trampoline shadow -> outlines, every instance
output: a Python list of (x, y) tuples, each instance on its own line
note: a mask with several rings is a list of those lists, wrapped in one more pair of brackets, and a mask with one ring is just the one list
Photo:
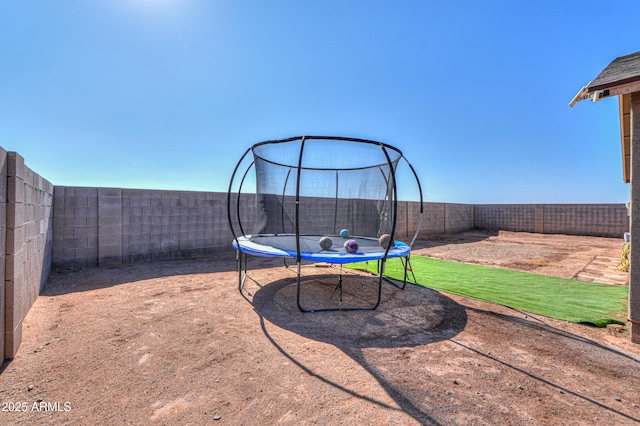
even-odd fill
[[(375, 310), (301, 313), (296, 304), (296, 278), (285, 278), (260, 287), (254, 294), (252, 303), (257, 313), (273, 324), (305, 337), (345, 348), (383, 348), (408, 347), (427, 344), (452, 338), (465, 328), (466, 313), (464, 308), (451, 299), (433, 290), (409, 284), (404, 290), (400, 290), (387, 283), (383, 284), (381, 305)], [(304, 275), (301, 287), (301, 301), (303, 305), (319, 304), (330, 307), (350, 306), (360, 304), (364, 306), (372, 300), (377, 289), (377, 279), (371, 276), (351, 275), (345, 278), (342, 290), (336, 288), (336, 276), (330, 274)]]
[[(347, 383), (339, 383), (317, 375), (302, 360), (288, 352), (268, 331), (267, 322), (304, 337), (336, 346), (360, 365), (376, 380), (395, 401), (401, 410), (423, 424), (436, 425), (441, 424), (429, 415), (430, 408), (424, 406), (408, 386), (400, 383), (390, 374), (396, 367), (406, 369), (407, 365), (390, 365), (388, 361), (396, 357), (394, 349), (413, 347), (451, 339), (464, 329), (467, 321), (465, 308), (449, 298), (433, 290), (409, 284), (403, 291), (385, 283), (383, 287), (381, 305), (375, 310), (351, 311), (336, 311), (305, 313), (300, 312), (296, 304), (296, 278), (286, 278), (259, 287), (253, 296), (252, 304), (259, 316), (265, 336), (280, 352), (304, 371), (322, 381), (358, 398), (386, 409), (395, 409), (369, 395), (366, 389), (354, 391)], [(340, 300), (335, 287), (335, 276), (315, 275), (305, 277), (302, 286), (307, 302), (324, 303), (335, 303)], [(349, 276), (343, 290), (343, 299), (366, 298), (367, 293), (375, 291), (377, 285), (370, 276)], [(381, 356), (371, 358), (369, 349), (377, 349)]]

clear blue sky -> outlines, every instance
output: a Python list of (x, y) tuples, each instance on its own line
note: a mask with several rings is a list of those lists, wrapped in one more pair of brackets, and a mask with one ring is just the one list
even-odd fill
[(264, 140), (307, 134), (340, 135), (380, 140), (400, 148), (413, 164), (423, 183), (425, 200), (470, 203), (623, 203), (629, 199), (629, 187), (623, 183), (617, 98), (568, 106), (574, 95), (616, 57), (640, 51), (640, 26), (631, 19), (640, 15), (639, 1), (516, 1), (182, 0), (26, 0), (3, 2), (0, 8), (0, 146), (23, 155), (28, 166), (56, 185), (225, 191), (234, 165), (249, 145)]

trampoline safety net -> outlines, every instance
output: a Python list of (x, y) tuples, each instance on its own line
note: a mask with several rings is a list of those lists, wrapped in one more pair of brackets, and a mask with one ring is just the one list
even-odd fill
[(339, 235), (341, 230), (347, 229), (352, 236), (378, 237), (383, 234), (392, 234), (394, 219), (394, 172), (402, 154), (394, 148), (382, 144), (357, 142), (345, 140), (299, 138), (282, 142), (258, 144), (252, 148), (256, 178), (256, 216), (251, 235), (272, 234), (296, 234), (296, 225), (300, 235)]

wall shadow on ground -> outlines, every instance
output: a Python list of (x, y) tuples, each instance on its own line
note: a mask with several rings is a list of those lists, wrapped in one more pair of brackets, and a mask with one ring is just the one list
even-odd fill
[[(268, 332), (265, 321), (302, 336), (336, 346), (369, 372), (404, 411), (422, 424), (440, 424), (425, 412), (415, 394), (401, 385), (390, 380), (385, 372), (398, 366), (375, 361), (387, 358), (397, 349), (422, 345), (451, 339), (465, 328), (467, 320), (465, 308), (441, 293), (423, 287), (408, 285), (403, 291), (384, 282), (381, 305), (375, 310), (361, 311), (340, 311), (305, 313), (300, 312), (296, 304), (296, 277), (280, 280), (261, 286), (250, 301), (260, 317), (264, 334), (279, 351), (302, 369), (310, 374), (317, 376), (298, 359), (284, 349)], [(339, 303), (340, 295), (336, 285), (336, 275), (305, 275), (302, 285), (303, 304), (334, 306)], [(374, 299), (377, 288), (377, 277), (348, 274), (343, 285), (343, 306), (366, 305)], [(317, 378), (322, 381), (368, 402), (391, 408), (382, 402), (373, 400), (362, 390), (361, 394), (347, 388), (346, 384), (332, 382), (322, 377)], [(368, 349), (381, 348), (380, 358), (367, 356)]]

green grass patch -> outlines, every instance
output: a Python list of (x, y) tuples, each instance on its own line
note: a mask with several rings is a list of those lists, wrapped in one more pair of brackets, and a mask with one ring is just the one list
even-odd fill
[[(599, 327), (604, 327), (610, 323), (624, 324), (628, 294), (628, 287), (589, 283), (568, 279), (479, 265), (475, 265), (430, 258), (421, 256), (411, 256), (411, 265), (418, 285), (437, 290), (502, 305), (518, 310), (576, 323), (589, 323)], [(385, 275), (393, 279), (402, 281), (404, 274), (404, 268), (399, 258), (387, 260)], [(377, 272), (377, 263), (363, 263), (349, 265), (355, 268)]]

